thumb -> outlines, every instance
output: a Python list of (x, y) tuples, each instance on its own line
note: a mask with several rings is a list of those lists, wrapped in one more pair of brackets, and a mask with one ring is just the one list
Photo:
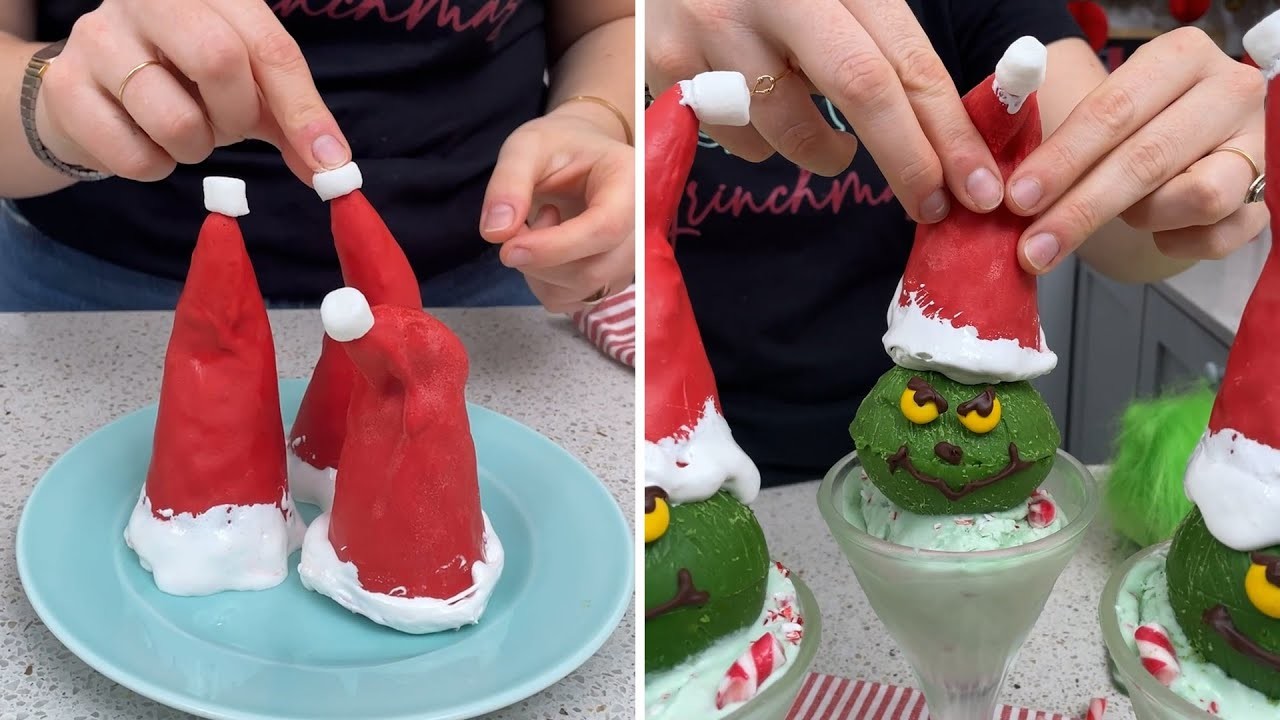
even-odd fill
[(490, 243), (503, 243), (515, 236), (522, 228), (529, 214), (535, 189), (546, 168), (547, 154), (544, 143), (538, 142), (533, 134), (517, 130), (502, 146), (485, 194), (480, 221), (480, 234)]

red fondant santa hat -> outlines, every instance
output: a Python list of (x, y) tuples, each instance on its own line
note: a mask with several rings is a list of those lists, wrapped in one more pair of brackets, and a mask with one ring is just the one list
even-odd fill
[(1210, 0), (1169, 0), (1168, 4), (1171, 15), (1180, 22), (1186, 24), (1194, 23), (1206, 14), (1210, 6)]
[[(1199, 508), (1211, 533), (1222, 543), (1239, 551), (1251, 551), (1280, 544), (1280, 358), (1275, 341), (1280, 334), (1280, 258), (1273, 232), (1272, 246), (1257, 283), (1242, 316), (1207, 429), (1189, 462), (1184, 484), (1188, 496)], [(1280, 66), (1280, 11), (1270, 16), (1244, 36), (1245, 46), (1269, 77), (1266, 113), (1266, 173), (1280, 178), (1280, 81), (1273, 79)], [(1280, 217), (1280, 183), (1267, 185), (1264, 198), (1273, 218)]]
[(734, 441), (722, 413), (714, 376), (699, 331), (684, 282), (668, 236), (697, 148), (699, 119), (710, 124), (745, 125), (749, 120), (750, 93), (742, 74), (727, 72), (701, 74), (666, 91), (646, 111), (645, 303), (646, 485), (663, 487), (673, 502), (691, 502), (709, 498), (724, 486), (745, 503), (755, 499), (761, 478), (755, 465)]
[(370, 306), (358, 289), (344, 288), (326, 296), (321, 312), (327, 334), (341, 345), (357, 368), (332, 510), (316, 519), (307, 531), (299, 573), (305, 585), (382, 624), (411, 633), (435, 632), (478, 621), (504, 564), (501, 544), (481, 511), (475, 450), (470, 431), (464, 394), (468, 363), (462, 343), (446, 326), (421, 310), (389, 305)]
[[(919, 226), (900, 287), (890, 305), (884, 346), (895, 363), (902, 367), (940, 372), (959, 382), (973, 384), (1027, 380), (1050, 372), (1056, 365), (1056, 356), (1047, 348), (1038, 313), (1036, 278), (1023, 270), (1018, 262), (1017, 242), (1032, 220), (1017, 216), (1003, 206), (983, 215), (957, 205), (941, 223)], [(1036, 94), (1045, 76), (1046, 48), (1034, 38), (1024, 37), (1011, 44), (992, 76), (964, 96), (965, 106), (1006, 178), (1041, 142), (1042, 132)]]
[(212, 177), (204, 180), (205, 204), (210, 213), (201, 228), (175, 318), (166, 355), (150, 464), (142, 495), (125, 532), (126, 542), (136, 551), (144, 567), (152, 571), (159, 589), (177, 595), (202, 595), (227, 590), (252, 590), (272, 587), (287, 577), (287, 558), (301, 540), (301, 527), (287, 492), (284, 449), (273, 341), (265, 307), (236, 218), (248, 212), (243, 180)]
[[(355, 162), (315, 175), (313, 184), (321, 199), (330, 202), (332, 231), (345, 283), (360, 290), (372, 303), (421, 308), (421, 297), (417, 279), (401, 247), (361, 191), (362, 176)], [(343, 349), (329, 337), (325, 336), (320, 357), (309, 383), (290, 433), (289, 473), (291, 486), (298, 501), (316, 504), (327, 510), (332, 500), (333, 478), (345, 436), (346, 416), (355, 370)]]
[(1084, 33), (1087, 41), (1095, 51), (1100, 51), (1105, 47), (1109, 37), (1109, 21), (1106, 11), (1098, 3), (1091, 0), (1073, 0), (1067, 3), (1069, 11)]

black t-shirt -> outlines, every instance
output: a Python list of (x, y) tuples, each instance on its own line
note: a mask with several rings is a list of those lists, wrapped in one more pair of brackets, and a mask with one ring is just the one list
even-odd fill
[[(731, 156), (704, 136), (675, 227), (676, 250), (719, 387), (723, 407), (738, 442), (759, 465), (767, 485), (817, 478), (853, 447), (847, 429), (862, 398), (891, 363), (881, 345), (888, 305), (909, 254), (915, 228), (867, 152), (860, 151), (850, 169), (834, 179), (811, 175), (778, 156), (758, 165)], [(986, 78), (1009, 45), (1020, 36), (1031, 35), (1046, 43), (1081, 34), (1061, 0), (911, 0), (910, 4), (962, 93)], [(824, 99), (815, 100), (836, 128), (847, 128), (844, 118)]]
[[(270, 4), (303, 50), (320, 91), (348, 139), (364, 177), (364, 191), (407, 252), (421, 280), (479, 256), (488, 247), (478, 234), (480, 203), (501, 144), (516, 127), (542, 113), (546, 98), (545, 5), (539, 0), (270, 0)], [(167, 181), (145, 184), (116, 179), (80, 184), (44, 197), (18, 201), (18, 209), (37, 227), (56, 240), (123, 266), (174, 279), (184, 278), (203, 213), (201, 179), (209, 174), (245, 178), (251, 212), (241, 223), (264, 294), (276, 301), (316, 301), (341, 282), (325, 204), (286, 169), (277, 151), (264, 143), (246, 143), (218, 150), (200, 166), (180, 166)], [(39, 0), (37, 37), (50, 41), (67, 37), (76, 18), (101, 4), (95, 0)]]

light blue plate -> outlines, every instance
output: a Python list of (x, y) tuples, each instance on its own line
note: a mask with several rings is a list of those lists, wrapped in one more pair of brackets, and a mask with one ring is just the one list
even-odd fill
[[(571, 455), (536, 432), (506, 417), (474, 405), (469, 411), (478, 454), (483, 505), (507, 552), (504, 572), (480, 624), (457, 631), (415, 637), (379, 626), (300, 586), (295, 553), (289, 578), (278, 587), (262, 592), (228, 592), (197, 599), (161, 594), (121, 537), (149, 464), (156, 406), (127, 415), (92, 434), (63, 455), (39, 482), (26, 505), (17, 532), (17, 565), (28, 599), (51, 632), (86, 663), (118, 683), (169, 706), (210, 718), (244, 720), (303, 718), (318, 720), (452, 720), (468, 718), (515, 703), (555, 683), (587, 660), (616, 628), (632, 598), (632, 540), (620, 509), (601, 483)], [(291, 422), (305, 386), (301, 380), (280, 383), (285, 422)], [(315, 508), (301, 506), (308, 521)]]

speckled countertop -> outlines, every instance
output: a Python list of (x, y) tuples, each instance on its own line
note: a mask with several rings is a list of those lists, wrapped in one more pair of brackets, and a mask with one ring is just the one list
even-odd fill
[[(106, 679), (78, 660), (45, 629), (26, 600), (17, 575), (13, 547), (20, 512), (32, 486), (60, 454), (99, 426), (156, 399), (172, 315), (164, 313), (122, 313), (116, 314), (0, 315), (0, 536), (7, 547), (0, 555), (0, 720), (172, 720), (191, 717), (157, 704)], [(440, 310), (437, 315), (461, 336), (471, 356), (469, 399), (529, 425), (571, 451), (604, 481), (631, 521), (634, 495), (634, 374), (599, 354), (563, 320), (550, 317), (541, 309)], [(631, 612), (597, 655), (564, 680), (530, 699), (486, 717), (490, 720), (631, 720), (634, 712), (634, 622)], [(315, 361), (321, 334), (318, 312), (288, 311), (271, 313), (281, 376), (304, 377)]]
[[(1008, 678), (1001, 699), (1003, 703), (1080, 717), (1093, 697), (1108, 698), (1107, 720), (1132, 720), (1130, 703), (1112, 687), (1097, 614), (1098, 600), (1110, 572), (1139, 548), (1116, 537), (1100, 513), (1074, 558), (1063, 573)], [(822, 614), (822, 644), (811, 670), (832, 675), (912, 686), (917, 684), (906, 662), (876, 616), (819, 513), (817, 505), (817, 481), (784, 488), (765, 489), (752, 506), (768, 537), (772, 556), (799, 574), (814, 592)]]

